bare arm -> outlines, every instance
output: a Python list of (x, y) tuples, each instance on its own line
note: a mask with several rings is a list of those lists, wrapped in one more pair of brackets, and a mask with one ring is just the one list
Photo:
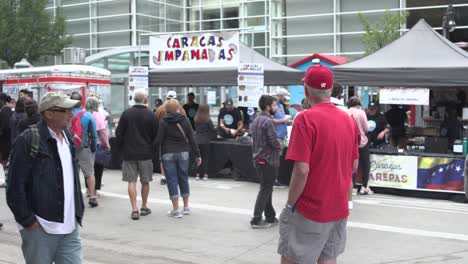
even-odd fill
[(295, 162), (294, 164), (290, 186), (287, 204), (293, 206), (295, 205), (301, 194), (302, 194), (308, 178), (310, 167), (309, 169), (309, 164), (308, 164), (304, 162)]

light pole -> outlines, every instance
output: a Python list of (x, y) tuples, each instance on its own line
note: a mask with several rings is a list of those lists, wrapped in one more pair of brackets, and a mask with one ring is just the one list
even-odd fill
[(449, 33), (454, 31), (456, 28), (456, 24), (454, 16), (453, 7), (451, 1), (452, 0), (449, 0), (447, 9), (443, 17), (443, 21), (442, 25), (443, 35), (445, 38), (449, 39)]

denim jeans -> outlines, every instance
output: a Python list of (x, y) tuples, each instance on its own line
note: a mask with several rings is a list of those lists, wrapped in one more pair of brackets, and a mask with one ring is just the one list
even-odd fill
[(179, 187), (182, 198), (183, 197), (185, 198), (190, 196), (188, 177), (189, 157), (189, 152), (183, 152), (179, 153), (169, 153), (163, 154), (162, 159), (163, 165), (165, 170), (165, 174), (167, 182), (167, 186), (169, 193), (170, 199), (174, 200), (179, 198)]
[(20, 232), (22, 239), (22, 249), (26, 264), (34, 263), (35, 264), (49, 264), (53, 263), (58, 264), (80, 264), (83, 262), (82, 249), (79, 231), (79, 227), (78, 224), (72, 233), (64, 235), (47, 234), (41, 226), (32, 230), (23, 229)]
[(261, 220), (264, 212), (267, 221), (275, 220), (276, 213), (273, 207), (272, 202), (273, 185), (276, 178), (276, 174), (277, 168), (266, 164), (257, 164), (257, 172), (260, 179), (260, 189), (258, 193), (255, 205), (254, 212), (254, 216), (252, 221), (256, 222)]

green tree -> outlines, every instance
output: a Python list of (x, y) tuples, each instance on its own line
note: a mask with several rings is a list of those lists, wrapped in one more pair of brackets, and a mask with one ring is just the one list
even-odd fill
[(59, 55), (65, 46), (71, 43), (71, 38), (66, 35), (65, 24), (65, 19), (60, 9), (56, 9), (56, 18), (45, 9), (49, 0), (0, 0), (0, 59), (4, 60), (11, 67), (17, 62), (24, 58), (33, 63), (50, 56)]
[(363, 26), (365, 33), (362, 37), (362, 42), (366, 50), (366, 55), (373, 53), (389, 44), (400, 37), (400, 31), (401, 26), (405, 24), (409, 13), (407, 12), (391, 12), (387, 10), (382, 18), (374, 23), (370, 22), (368, 18), (361, 13), (358, 14), (361, 22)]

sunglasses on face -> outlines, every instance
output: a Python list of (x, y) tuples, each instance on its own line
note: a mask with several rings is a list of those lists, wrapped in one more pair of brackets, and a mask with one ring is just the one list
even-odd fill
[(51, 108), (53, 109), (50, 109), (47, 111), (56, 112), (68, 113), (72, 112), (72, 109), (56, 108)]

